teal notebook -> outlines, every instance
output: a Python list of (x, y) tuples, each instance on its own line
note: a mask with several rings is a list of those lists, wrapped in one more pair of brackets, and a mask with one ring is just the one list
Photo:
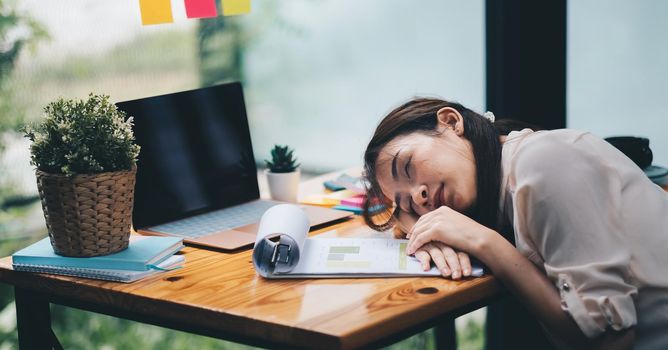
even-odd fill
[[(341, 204), (334, 206), (333, 209), (342, 210), (353, 212), (353, 213), (358, 215), (362, 214), (363, 210), (363, 209), (359, 207)], [(384, 206), (381, 204), (379, 204), (374, 206), (369, 209), (371, 213), (384, 209)]]
[(124, 282), (129, 283), (140, 279), (167, 271), (171, 271), (178, 268), (183, 264), (185, 259), (183, 255), (172, 255), (158, 264), (155, 269), (141, 271), (110, 269), (102, 269), (80, 268), (52, 266), (26, 265), (13, 265), (15, 270), (19, 271), (65, 275), (77, 277)]
[(37, 242), (15, 253), (12, 257), (14, 266), (50, 266), (80, 268), (125, 270), (144, 271), (153, 267), (183, 248), (182, 238), (176, 237), (164, 237), (131, 235), (129, 247), (123, 251), (109, 255), (85, 258), (67, 257), (55, 254), (48, 237)]

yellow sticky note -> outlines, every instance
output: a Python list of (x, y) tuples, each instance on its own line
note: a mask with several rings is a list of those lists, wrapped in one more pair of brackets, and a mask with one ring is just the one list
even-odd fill
[(303, 204), (314, 205), (320, 206), (331, 207), (340, 204), (340, 200), (326, 198), (321, 195), (314, 195), (301, 199), (299, 202)]
[(300, 203), (305, 204), (322, 206), (331, 207), (340, 204), (342, 199), (353, 197), (358, 194), (349, 190), (342, 190), (324, 194), (320, 194), (308, 196), (300, 200)]
[(356, 193), (350, 190), (342, 190), (338, 191), (335, 191), (324, 195), (324, 198), (339, 200), (339, 201), (343, 199), (349, 198), (354, 196), (358, 193)]
[(149, 25), (156, 24), (169, 23), (173, 22), (172, 9), (170, 0), (139, 0), (142, 22), (143, 25)]
[(222, 8), (224, 16), (230, 16), (243, 14), (250, 13), (251, 9), (251, 0), (222, 0)]

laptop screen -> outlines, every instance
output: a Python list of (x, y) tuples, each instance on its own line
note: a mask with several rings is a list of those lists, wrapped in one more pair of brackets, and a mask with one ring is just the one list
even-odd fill
[(138, 159), (133, 220), (134, 228), (143, 228), (238, 204), (259, 198), (257, 177), (242, 89), (238, 82), (210, 87), (117, 103), (118, 108), (134, 118), (134, 131), (136, 142), (141, 148)]

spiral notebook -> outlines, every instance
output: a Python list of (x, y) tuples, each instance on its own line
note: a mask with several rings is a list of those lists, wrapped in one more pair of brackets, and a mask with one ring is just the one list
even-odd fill
[(84, 268), (56, 266), (50, 265), (35, 265), (13, 264), (14, 270), (18, 271), (64, 275), (78, 277), (105, 280), (129, 283), (151, 275), (155, 275), (164, 271), (170, 271), (181, 267), (185, 259), (183, 255), (172, 255), (161, 263), (148, 270), (139, 271), (135, 270), (104, 269)]

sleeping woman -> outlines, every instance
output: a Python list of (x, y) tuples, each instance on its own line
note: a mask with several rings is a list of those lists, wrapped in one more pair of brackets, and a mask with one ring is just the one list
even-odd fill
[(365, 174), (369, 184), (366, 208), (375, 200), (383, 201), (391, 210), (381, 214), (365, 212), (364, 217), (370, 227), (381, 231), (394, 226), (410, 240), (406, 253), (415, 255), (427, 270), (432, 261), (447, 278), (458, 279), (471, 274), (470, 256), (479, 259), (535, 315), (556, 343), (574, 348), (631, 349), (668, 349), (668, 193), (652, 183), (632, 161), (606, 142), (588, 133), (574, 130), (535, 131), (531, 129), (512, 131), (512, 123), (495, 120), (492, 114), (480, 115), (459, 104), (437, 99), (419, 98), (397, 107), (380, 122), (365, 152)]

